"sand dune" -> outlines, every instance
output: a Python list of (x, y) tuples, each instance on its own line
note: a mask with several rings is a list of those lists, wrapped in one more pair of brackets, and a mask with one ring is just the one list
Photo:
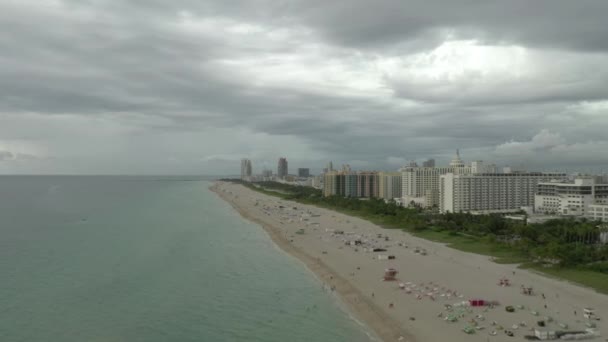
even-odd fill
[[(565, 282), (545, 277), (529, 271), (517, 269), (514, 265), (502, 265), (494, 263), (487, 257), (455, 250), (441, 244), (417, 238), (398, 230), (383, 229), (367, 221), (331, 211), (271, 197), (235, 184), (216, 182), (211, 189), (227, 201), (245, 217), (261, 225), (282, 249), (303, 261), (326, 285), (328, 291), (336, 291), (357, 318), (364, 321), (383, 341), (523, 341), (525, 335), (534, 335), (534, 328), (546, 331), (584, 331), (593, 323), (597, 333), (608, 331), (605, 320), (590, 320), (583, 317), (584, 308), (593, 308), (598, 317), (603, 318), (608, 312), (608, 297), (589, 289)], [(499, 302), (495, 307), (486, 306), (478, 307), (458, 305), (471, 299)], [(395, 268), (398, 272), (396, 281), (383, 281), (386, 268)], [(499, 280), (505, 276), (509, 281), (511, 286), (498, 286)], [(533, 295), (522, 294), (521, 286), (533, 288)], [(473, 329), (472, 335), (462, 331), (467, 326)], [(608, 341), (603, 335), (590, 341)], [(373, 247), (387, 250), (382, 252), (372, 252)], [(506, 306), (512, 306), (515, 312), (506, 312)], [(544, 321), (545, 327), (538, 326), (538, 321)]]

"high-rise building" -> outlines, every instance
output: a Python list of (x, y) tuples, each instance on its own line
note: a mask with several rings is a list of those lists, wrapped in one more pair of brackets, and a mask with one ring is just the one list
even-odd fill
[(362, 172), (357, 172), (357, 197), (364, 198), (377, 198), (379, 194), (379, 178), (377, 172), (369, 172), (366, 171)]
[(281, 157), (278, 162), (277, 174), (278, 178), (283, 179), (288, 175), (288, 163), (286, 158), (282, 157)]
[(449, 167), (406, 167), (401, 169), (402, 175), (402, 203), (408, 205), (413, 202), (417, 205), (428, 208), (439, 206), (439, 182), (440, 176), (451, 173), (460, 174), (467, 174), (471, 172), (471, 167), (466, 166), (460, 157), (458, 149), (455, 156), (452, 160)]
[(242, 159), (241, 162), (241, 179), (244, 180), (249, 180), (249, 179), (252, 175), (252, 165), (251, 160), (247, 159)]
[(308, 178), (310, 175), (309, 168), (298, 168), (298, 177), (303, 178)]
[(515, 172), (511, 173), (456, 174), (451, 173), (440, 176), (439, 206), (441, 213), (452, 212), (475, 212), (479, 213), (504, 212), (519, 210), (523, 207), (533, 206), (537, 185), (541, 182), (553, 180), (566, 180), (568, 175), (560, 173), (526, 173)]
[(378, 172), (360, 172), (358, 173), (352, 172), (348, 166), (344, 166), (341, 171), (334, 171), (326, 173), (324, 176), (323, 192), (324, 196), (362, 197), (367, 198), (374, 197), (378, 197)]
[(378, 178), (379, 176), (379, 198), (388, 199), (402, 198), (402, 176), (400, 172), (380, 172)]
[(435, 167), (435, 160), (431, 158), (426, 161), (424, 161), (422, 166), (425, 167)]

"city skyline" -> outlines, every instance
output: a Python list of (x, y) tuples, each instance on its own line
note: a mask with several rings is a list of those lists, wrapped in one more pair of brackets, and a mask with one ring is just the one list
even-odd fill
[(466, 0), (370, 1), (357, 0), (325, 2), (298, 0), (279, 2), (267, 0), (207, 1), (40, 1), (26, 0), (0, 2), (0, 17), (11, 32), (0, 39), (0, 48), (6, 52), (0, 62), (0, 174), (230, 174), (242, 157), (252, 160), (257, 167), (275, 169), (276, 157), (286, 155), (294, 167), (324, 166), (328, 160), (362, 169), (372, 168), (391, 170), (411, 160), (435, 159), (438, 165), (450, 159), (456, 146), (469, 161), (481, 159), (530, 169), (599, 172), (608, 170), (606, 127), (608, 123), (608, 27), (605, 23), (608, 2), (601, 0), (578, 2), (566, 0), (494, 1), (480, 6)]
[[(320, 161), (321, 164), (313, 164), (301, 162), (294, 167), (292, 165), (294, 171), (302, 168), (308, 169), (311, 175), (318, 174), (322, 174), (329, 170), (329, 166), (336, 165), (333, 170), (339, 170), (345, 165), (354, 172), (362, 171), (393, 172), (408, 167), (447, 167), (465, 165), (474, 168), (490, 168), (496, 171), (487, 171), (501, 173), (505, 170), (516, 171), (555, 172), (563, 172), (571, 174), (592, 174), (599, 175), (608, 174), (608, 168), (587, 168), (579, 166), (574, 166), (570, 168), (547, 168), (530, 166), (523, 163), (517, 164), (507, 164), (485, 159), (473, 159), (467, 158), (460, 153), (460, 149), (455, 149), (449, 158), (437, 160), (433, 158), (429, 158), (421, 157), (415, 160), (402, 158), (398, 161), (403, 163), (399, 165), (395, 162), (388, 164), (375, 164), (367, 163), (358, 167), (347, 163), (336, 162), (335, 160), (324, 161)], [(265, 166), (259, 169), (255, 174), (261, 175), (263, 170), (270, 169)], [(268, 165), (269, 161), (257, 161), (258, 164)], [(279, 157), (279, 164), (281, 159), (288, 159), (284, 157)], [(298, 171), (290, 173), (295, 176)]]

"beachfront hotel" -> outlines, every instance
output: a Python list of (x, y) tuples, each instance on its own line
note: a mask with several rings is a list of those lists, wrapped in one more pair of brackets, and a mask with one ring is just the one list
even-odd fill
[(379, 173), (374, 171), (367, 171), (353, 172), (349, 165), (343, 165), (342, 170), (338, 171), (329, 171), (324, 174), (323, 191), (323, 196), (337, 196), (363, 198), (377, 198), (380, 192), (379, 185)]
[(453, 174), (453, 173), (440, 176), (439, 196), (439, 208), (441, 213), (452, 212), (492, 213), (517, 211), (524, 207), (533, 207), (538, 184), (542, 182), (557, 181), (567, 181), (567, 174), (561, 173), (515, 172), (510, 173)]
[(591, 177), (579, 177), (573, 181), (561, 181), (543, 182), (538, 184), (535, 197), (534, 210), (536, 213), (566, 216), (574, 216), (585, 217), (591, 220), (603, 221), (608, 222), (608, 184), (600, 177)]
[[(440, 176), (451, 173), (456, 174), (469, 174), (473, 172), (473, 166), (466, 166), (464, 162), (460, 157), (459, 150), (457, 150), (456, 154), (447, 167), (434, 167), (434, 160), (428, 160), (420, 168), (416, 163), (412, 163), (408, 166), (400, 169), (402, 176), (402, 197), (401, 202), (407, 205), (413, 203), (424, 208), (439, 207), (439, 184)], [(483, 170), (483, 161), (474, 162), (476, 172)]]

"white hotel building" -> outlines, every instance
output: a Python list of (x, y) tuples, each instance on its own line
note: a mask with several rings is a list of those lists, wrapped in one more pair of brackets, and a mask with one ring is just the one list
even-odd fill
[(448, 174), (440, 176), (439, 196), (440, 212), (468, 212), (479, 213), (510, 212), (519, 210), (523, 207), (533, 206), (538, 183), (554, 180), (567, 180), (566, 174), (558, 173), (533, 173), (513, 172), (511, 173), (486, 173), (457, 175), (459, 174)]
[(575, 179), (574, 182), (556, 181), (539, 183), (537, 189), (534, 208), (537, 213), (567, 216), (574, 216), (585, 217), (591, 220), (595, 220), (608, 222), (608, 184), (597, 184), (595, 177), (589, 177)]
[(458, 149), (455, 155), (448, 167), (427, 167), (409, 166), (401, 169), (402, 175), (402, 198), (401, 202), (406, 206), (412, 203), (427, 208), (440, 206), (440, 177), (447, 174), (466, 175), (482, 173), (496, 173), (496, 166), (492, 164), (486, 164), (482, 161), (473, 161), (470, 166), (466, 166), (461, 158)]

